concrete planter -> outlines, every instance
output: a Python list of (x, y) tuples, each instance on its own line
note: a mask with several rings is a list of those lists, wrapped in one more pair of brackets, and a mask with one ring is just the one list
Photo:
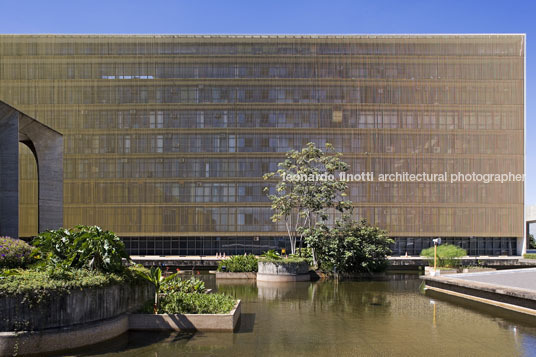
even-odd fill
[(291, 282), (300, 281), (310, 281), (311, 277), (309, 271), (309, 264), (306, 262), (287, 262), (283, 261), (279, 262), (267, 262), (259, 261), (258, 266), (257, 281)]
[(453, 274), (457, 274), (458, 272), (458, 270), (453, 268), (438, 268), (435, 272), (433, 267), (426, 266), (428, 267), (425, 267), (425, 275), (435, 276)]
[(62, 328), (70, 326), (106, 320), (140, 308), (146, 301), (152, 299), (154, 295), (154, 288), (149, 284), (132, 285), (127, 284), (102, 287), (73, 290), (65, 294), (53, 294), (47, 299), (37, 304), (21, 301), (21, 296), (9, 296), (0, 298), (0, 331), (36, 331), (54, 328)]
[(129, 330), (135, 330), (168, 331), (234, 331), (239, 319), (241, 312), (241, 302), (239, 299), (233, 310), (227, 314), (133, 314), (129, 315)]
[(216, 279), (256, 279), (257, 273), (255, 272), (216, 272)]
[(0, 356), (10, 356), (16, 353), (20, 355), (46, 353), (67, 349), (77, 348), (111, 339), (124, 333), (128, 330), (128, 319), (126, 313), (137, 310), (148, 300), (152, 299), (154, 295), (154, 289), (150, 284), (134, 285), (125, 284), (96, 288), (91, 288), (80, 290), (74, 290), (67, 294), (56, 295), (36, 305), (21, 302), (21, 296), (12, 296), (0, 298), (0, 331)]

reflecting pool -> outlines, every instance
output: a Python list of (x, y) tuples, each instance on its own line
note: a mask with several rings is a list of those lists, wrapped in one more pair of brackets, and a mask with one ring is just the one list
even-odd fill
[(296, 283), (226, 282), (216, 282), (213, 276), (203, 275), (207, 287), (238, 297), (243, 303), (241, 320), (237, 333), (165, 333), (131, 332), (110, 341), (81, 350), (73, 351), (69, 355), (135, 356), (386, 356), (536, 356), (536, 322), (520, 315), (420, 292), (420, 281), (417, 275), (405, 274), (389, 274), (383, 279), (371, 281), (325, 281)]

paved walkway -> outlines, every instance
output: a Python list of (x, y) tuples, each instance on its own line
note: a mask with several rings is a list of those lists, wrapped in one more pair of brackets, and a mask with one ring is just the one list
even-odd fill
[(486, 272), (451, 275), (449, 275), (449, 278), (459, 279), (476, 282), (504, 286), (514, 288), (527, 289), (536, 291), (536, 268), (528, 268), (526, 269), (521, 269)]

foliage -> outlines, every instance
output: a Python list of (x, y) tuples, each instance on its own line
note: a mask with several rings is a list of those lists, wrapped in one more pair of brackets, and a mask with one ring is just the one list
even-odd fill
[(278, 258), (266, 257), (262, 257), (258, 260), (262, 262), (283, 263), (299, 263), (308, 261), (306, 258), (297, 256), (288, 256), (290, 257)]
[(528, 253), (530, 254), (525, 254), (522, 256), (526, 259), (536, 259), (536, 254), (532, 253)]
[(297, 250), (296, 254), (292, 255), (292, 254), (288, 257), (290, 258), (302, 258), (308, 262), (310, 266), (314, 265), (314, 262), (313, 249), (309, 247), (303, 247), (301, 248), (297, 248)]
[(258, 268), (258, 260), (256, 256), (251, 254), (246, 255), (238, 255), (232, 256), (226, 259), (219, 262), (217, 270), (221, 272), (221, 271), (232, 272), (257, 272)]
[(137, 273), (140, 277), (144, 279), (150, 283), (155, 287), (155, 294), (154, 299), (153, 310), (155, 314), (158, 312), (159, 304), (159, 296), (162, 292), (161, 289), (163, 285), (175, 278), (177, 273), (171, 275), (167, 277), (164, 277), (160, 267), (151, 267), (150, 271), (138, 271)]
[(536, 242), (535, 238), (533, 234), (529, 234), (529, 249), (536, 249)]
[(0, 237), (0, 268), (22, 268), (26, 267), (33, 262), (32, 253), (33, 248), (25, 242), (19, 239), (15, 239), (8, 237)]
[(161, 293), (166, 294), (182, 292), (183, 293), (204, 293), (206, 290), (205, 285), (203, 281), (196, 278), (182, 279), (176, 275), (174, 275), (174, 278), (165, 280), (161, 286)]
[(272, 203), (271, 207), (274, 212), (271, 218), (273, 222), (284, 221), (291, 245), (291, 254), (295, 254), (297, 238), (304, 238), (303, 229), (311, 227), (319, 221), (323, 221), (327, 219), (328, 210), (333, 209), (342, 212), (350, 208), (352, 203), (344, 200), (347, 183), (338, 179), (339, 174), (349, 170), (349, 166), (341, 158), (342, 154), (336, 152), (331, 144), (326, 144), (326, 150), (318, 149), (314, 143), (310, 142), (302, 150), (292, 150), (287, 152), (285, 160), (278, 164), (279, 170), (264, 175), (265, 180), (280, 178), (275, 187), (275, 193), (269, 194), (269, 187), (264, 189)]
[[(467, 255), (467, 251), (460, 247), (453, 245), (447, 244), (437, 246), (437, 266), (442, 267), (448, 268), (458, 266), (460, 262), (457, 258), (459, 258)], [(422, 250), (420, 255), (428, 258), (430, 266), (433, 266), (434, 260), (434, 246), (426, 249)]]
[(162, 297), (159, 310), (159, 313), (172, 314), (223, 314), (231, 312), (237, 302), (233, 297), (221, 294), (196, 294), (180, 292), (166, 295)]
[(308, 260), (304, 257), (301, 257), (297, 254), (286, 257), (281, 256), (279, 253), (273, 250), (269, 250), (262, 254), (260, 259), (259, 260), (259, 261), (266, 262), (270, 262), (275, 263), (279, 262), (286, 263), (298, 263), (303, 262)]
[(283, 259), (279, 253), (277, 251), (273, 250), (269, 250), (260, 255), (265, 260), (270, 260), (274, 261), (275, 260), (279, 260)]
[(384, 270), (387, 266), (387, 255), (391, 253), (390, 246), (393, 242), (384, 231), (376, 227), (368, 225), (365, 219), (360, 222), (354, 221), (349, 215), (345, 214), (342, 218), (336, 219), (332, 228), (323, 223), (318, 224), (305, 232), (307, 245), (315, 250), (320, 268), (325, 271), (345, 273), (364, 272), (370, 273)]
[(140, 268), (129, 268), (120, 274), (109, 273), (105, 274), (97, 271), (90, 271), (85, 269), (68, 271), (64, 270), (50, 271), (41, 271), (30, 269), (26, 270), (22, 269), (0, 270), (0, 296), (21, 296), (21, 303), (34, 304), (55, 296), (68, 294), (71, 290), (88, 288), (101, 287), (115, 284), (130, 283), (139, 283), (140, 281), (135, 272)]
[(103, 230), (97, 226), (77, 226), (70, 229), (49, 230), (40, 234), (32, 243), (37, 249), (37, 257), (39, 257), (39, 266), (57, 269), (85, 269), (94, 270), (102, 272), (113, 272), (117, 273), (124, 270), (123, 259), (130, 260), (123, 243), (120, 238), (112, 232)]

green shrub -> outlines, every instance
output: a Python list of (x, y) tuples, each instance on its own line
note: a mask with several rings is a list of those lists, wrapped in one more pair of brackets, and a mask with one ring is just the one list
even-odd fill
[(529, 254), (525, 254), (522, 256), (526, 259), (536, 259), (536, 254), (532, 253), (527, 253)]
[[(442, 267), (448, 268), (458, 266), (460, 263), (459, 259), (455, 259), (468, 255), (467, 254), (466, 250), (457, 246), (448, 244), (446, 244), (437, 246), (437, 266)], [(422, 250), (420, 255), (428, 258), (429, 264), (432, 267), (434, 263), (434, 246), (426, 249)]]
[(206, 290), (205, 285), (203, 281), (196, 278), (185, 279), (175, 276), (173, 279), (167, 280), (163, 283), (160, 290), (162, 294), (181, 293), (204, 293)]
[(19, 239), (15, 239), (8, 237), (0, 237), (0, 268), (23, 268), (29, 265), (33, 261), (32, 254), (33, 249), (30, 245), (23, 241)]
[[(299, 256), (298, 253), (293, 255), (291, 253), (290, 255), (286, 257), (282, 256), (277, 252), (273, 250), (269, 250), (262, 254), (260, 259), (259, 260), (259, 261), (264, 262), (270, 262), (275, 263), (279, 262), (290, 263), (300, 263), (305, 261), (309, 261), (308, 258)], [(297, 252), (298, 252), (300, 248), (297, 248)]]
[(260, 255), (263, 260), (268, 260), (272, 261), (279, 260), (283, 259), (283, 258), (277, 251), (273, 250), (269, 250)]
[(226, 259), (219, 262), (217, 270), (221, 272), (223, 269), (224, 266), (226, 272), (257, 272), (258, 268), (258, 261), (257, 257), (251, 254), (246, 255), (240, 255), (232, 256)]
[(312, 249), (308, 247), (305, 247), (301, 248), (296, 248), (296, 254), (292, 255), (292, 254), (288, 256), (291, 257), (303, 258), (312, 266), (314, 262)]
[(77, 226), (68, 230), (67, 229), (51, 230), (42, 233), (31, 242), (37, 249), (41, 267), (47, 267), (55, 269), (83, 269), (96, 270), (102, 272), (120, 272), (124, 270), (123, 259), (130, 260), (125, 248), (124, 243), (112, 232), (103, 230), (97, 226)]
[(385, 270), (388, 264), (387, 255), (391, 253), (390, 246), (394, 241), (388, 237), (387, 233), (377, 227), (369, 225), (365, 220), (357, 222), (349, 215), (343, 215), (332, 227), (324, 223), (319, 223), (309, 229), (304, 230), (307, 246), (314, 249), (320, 269), (326, 272), (347, 273), (371, 273)]
[(282, 257), (278, 258), (268, 257), (262, 257), (258, 260), (262, 262), (283, 263), (294, 263), (309, 262), (307, 258), (291, 255), (288, 257)]
[(158, 313), (158, 309), (160, 300), (159, 298), (162, 291), (163, 285), (172, 280), (176, 277), (177, 273), (171, 275), (166, 277), (162, 273), (161, 267), (156, 267), (152, 266), (150, 270), (140, 271), (137, 272), (138, 276), (148, 282), (154, 286), (154, 293), (153, 312), (154, 314)]
[(0, 270), (0, 297), (5, 296), (21, 296), (21, 303), (35, 304), (54, 296), (68, 294), (71, 290), (106, 286), (115, 284), (130, 283), (134, 283), (138, 284), (142, 282), (137, 276), (135, 272), (138, 268), (130, 268), (119, 274), (108, 273), (104, 274), (96, 271), (82, 270), (56, 270), (40, 271), (29, 269), (25, 270), (21, 269), (4, 270)]
[(174, 293), (163, 296), (160, 302), (159, 313), (172, 314), (222, 314), (229, 313), (234, 308), (236, 301), (234, 298), (227, 295), (219, 294), (207, 294), (181, 293)]

